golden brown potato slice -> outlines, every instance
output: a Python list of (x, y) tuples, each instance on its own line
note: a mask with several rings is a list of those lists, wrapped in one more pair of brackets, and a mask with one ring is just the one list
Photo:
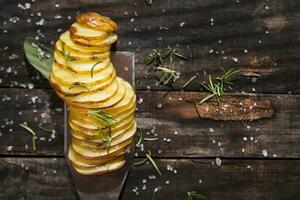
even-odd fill
[[(108, 107), (118, 103), (120, 101), (121, 101), (125, 94), (125, 85), (123, 90), (123, 88), (117, 91), (114, 95), (109, 98), (105, 99), (105, 101), (97, 102), (83, 102), (74, 101), (74, 98), (64, 98), (68, 105), (78, 108), (87, 108), (91, 109), (95, 108), (100, 109)], [(60, 93), (56, 93), (61, 97), (63, 97), (64, 96)], [(78, 100), (79, 99), (81, 98), (79, 94)], [(117, 78), (119, 81), (120, 83), (120, 78)], [(121, 78), (121, 80), (123, 83), (124, 85), (124, 82)], [(77, 97), (76, 95), (75, 99)]]
[(60, 36), (60, 40), (66, 49), (72, 52), (78, 52), (76, 53), (86, 54), (90, 55), (96, 53), (100, 53), (105, 52), (110, 50), (110, 45), (101, 47), (92, 47), (82, 46), (75, 43), (73, 41), (70, 36), (69, 30)]
[[(81, 121), (80, 119), (76, 118), (72, 115), (69, 115), (69, 122), (70, 126), (77, 127), (82, 132), (86, 134), (88, 133), (86, 132), (91, 132), (92, 135), (98, 135), (98, 127), (103, 128), (106, 133), (106, 130), (107, 126), (106, 126), (99, 121), (95, 121), (97, 122), (87, 124), (87, 122), (85, 121)], [(115, 122), (111, 128), (112, 130), (117, 129), (121, 126), (125, 124), (125, 123), (129, 123), (134, 116), (134, 112), (132, 112), (125, 115), (124, 115), (123, 119)], [(95, 132), (92, 132), (93, 131)]]
[(111, 78), (114, 74), (115, 70), (112, 64), (105, 68), (101, 72), (93, 74), (92, 78), (90, 74), (82, 74), (78, 75), (74, 72), (61, 67), (54, 62), (52, 66), (52, 70), (51, 74), (58, 80), (59, 84), (64, 85), (68, 85), (79, 84), (87, 86), (90, 85), (94, 85), (99, 84), (104, 81)]
[(94, 167), (80, 167), (76, 165), (73, 165), (73, 166), (78, 173), (85, 175), (92, 175), (109, 173), (118, 169), (122, 167), (125, 163), (126, 162), (125, 157), (126, 156), (122, 155), (121, 156), (110, 162), (106, 163), (106, 164)]
[[(112, 147), (120, 144), (134, 136), (134, 135), (136, 131), (137, 127), (136, 123), (134, 123), (130, 128), (119, 135), (117, 137), (113, 138), (109, 145), (110, 148), (112, 148)], [(88, 140), (82, 141), (84, 140), (79, 140), (73, 137), (72, 140), (78, 144), (79, 145), (85, 148), (89, 149), (100, 150), (104, 148), (102, 147), (106, 147), (105, 146), (103, 141), (98, 143), (90, 142)]]
[(54, 51), (54, 56), (56, 64), (57, 64), (61, 67), (63, 67), (67, 69), (77, 73), (78, 74), (88, 74), (92, 77), (95, 74), (102, 71), (104, 69), (108, 67), (111, 63), (109, 58), (106, 59), (101, 61), (80, 62), (76, 61), (70, 61), (70, 60), (67, 62), (65, 57), (63, 55), (56, 51)]
[(59, 82), (51, 73), (49, 79), (49, 80), (53, 88), (59, 92), (66, 95), (74, 95), (91, 92), (95, 92), (99, 90), (102, 90), (112, 84), (112, 83), (116, 78), (116, 74), (114, 70), (112, 77), (96, 85), (91, 85), (76, 84), (76, 83), (70, 86), (71, 85), (64, 85)]
[[(98, 107), (92, 107), (95, 108), (101, 108), (102, 111), (107, 113), (116, 114), (123, 111), (123, 110), (127, 108), (130, 103), (131, 106), (131, 103), (136, 102), (136, 97), (134, 91), (129, 83), (125, 81), (125, 84), (126, 92), (122, 100), (114, 104), (115, 100), (111, 99), (109, 99), (101, 104), (98, 105)], [(84, 113), (88, 113), (88, 110), (85, 108), (72, 107), (71, 109), (73, 109), (77, 112)]]
[(95, 159), (95, 160), (108, 158), (120, 153), (123, 152), (125, 147), (132, 143), (133, 139), (131, 137), (130, 139), (118, 145), (112, 147), (108, 149), (106, 148), (104, 148), (100, 150), (93, 150), (85, 148), (84, 148), (80, 145), (75, 142), (77, 141), (72, 141), (72, 147), (75, 152), (85, 159), (91, 159), (91, 160)]
[(74, 151), (71, 145), (69, 147), (68, 157), (73, 164), (79, 167), (94, 167), (105, 164), (106, 163), (110, 162), (120, 156), (125, 154), (125, 149), (119, 154), (114, 155), (108, 158), (96, 160), (91, 160), (85, 159), (78, 154)]
[(81, 46), (90, 47), (98, 47), (98, 48), (102, 47), (109, 46), (115, 42), (116, 42), (118, 38), (116, 34), (114, 33), (110, 33), (105, 39), (99, 40), (87, 40), (80, 38), (71, 38), (73, 42)]
[(114, 21), (107, 17), (103, 16), (98, 13), (94, 12), (87, 12), (89, 13), (84, 13), (77, 15), (76, 20), (79, 23), (89, 27), (95, 29), (107, 32), (111, 32), (116, 30), (117, 29), (117, 25)]
[(55, 45), (55, 50), (63, 56), (64, 56), (66, 60), (71, 61), (83, 62), (100, 61), (107, 59), (110, 55), (110, 51), (102, 52), (103, 53), (91, 54), (92, 55), (87, 54), (83, 54), (75, 52), (66, 51), (66, 50), (60, 41), (59, 39)]
[[(74, 138), (84, 141), (88, 141), (92, 143), (103, 143), (102, 139), (101, 138), (101, 134), (99, 131), (95, 133), (95, 132), (89, 135), (85, 132), (82, 132), (75, 127), (75, 128), (70, 128), (70, 132)], [(127, 123), (122, 123), (122, 126), (118, 127), (118, 128), (111, 131), (112, 137), (113, 138), (117, 137), (118, 136), (123, 133), (123, 132), (128, 130), (135, 122), (134, 118), (133, 118)], [(109, 131), (105, 131), (106, 133)], [(94, 136), (91, 136), (92, 135)]]
[(76, 22), (77, 23), (72, 24), (70, 28), (70, 34), (71, 38), (81, 38), (89, 40), (95, 40), (103, 39), (107, 37), (108, 33), (104, 31), (94, 29), (87, 26), (85, 26)]

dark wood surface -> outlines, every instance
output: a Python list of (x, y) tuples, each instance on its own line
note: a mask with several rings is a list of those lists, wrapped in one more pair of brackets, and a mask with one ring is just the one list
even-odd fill
[[(300, 195), (300, 147), (300, 95), (300, 68), (299, 21), (300, 1), (295, 0), (251, 1), (204, 0), (194, 1), (175, 0), (163, 1), (154, 0), (150, 7), (143, 1), (127, 1), (113, 0), (105, 1), (87, 0), (35, 1), (27, 11), (18, 8), (18, 3), (23, 5), (30, 1), (20, 0), (0, 0), (0, 96), (1, 100), (0, 133), (0, 199), (75, 199), (75, 191), (68, 173), (66, 163), (63, 157), (63, 102), (55, 95), (47, 81), (31, 68), (24, 58), (22, 44), (26, 36), (35, 37), (39, 28), (45, 36), (41, 41), (48, 44), (59, 36), (58, 29), (66, 30), (73, 21), (77, 11), (98, 11), (114, 19), (119, 25), (118, 33), (119, 39), (114, 50), (134, 51), (136, 55), (136, 86), (138, 98), (143, 101), (138, 107), (137, 114), (138, 124), (144, 133), (158, 134), (159, 141), (144, 142), (144, 151), (137, 148), (136, 160), (142, 159), (149, 149), (164, 174), (160, 178), (150, 165), (132, 168), (121, 199), (151, 199), (155, 187), (161, 187), (154, 199), (187, 199), (186, 193), (193, 190), (198, 191), (209, 199), (298, 199)], [(207, 74), (219, 75), (220, 67), (236, 67), (241, 70), (234, 78), (234, 85), (225, 98), (248, 99), (255, 101), (269, 101), (274, 112), (271, 117), (252, 121), (221, 121), (199, 118), (196, 108), (192, 102), (198, 102), (204, 95), (198, 82), (207, 80)], [(153, 48), (164, 48), (168, 46), (177, 47), (178, 51), (190, 57), (188, 61), (177, 62), (176, 69), (182, 73), (180, 79), (171, 87), (155, 86), (155, 74), (148, 75), (143, 61)], [(17, 125), (25, 121), (38, 133), (37, 151), (33, 151), (31, 145), (31, 135)], [(184, 83), (196, 73), (199, 77), (181, 93)], [(49, 128), (55, 128), (55, 135), (38, 129), (39, 124)], [(174, 166), (178, 173), (167, 171), (167, 164)], [(42, 18), (46, 20), (42, 27), (34, 24)], [(215, 164), (217, 156), (223, 161), (220, 167)], [(9, 21), (16, 16), (21, 20), (15, 24)], [(143, 179), (147, 179), (146, 190), (143, 190)], [(149, 176), (156, 175), (156, 179), (150, 179)], [(133, 191), (138, 186), (138, 195)], [(29, 17), (33, 21), (25, 22)], [(54, 19), (59, 14), (62, 18)], [(169, 185), (164, 184), (169, 179)]]

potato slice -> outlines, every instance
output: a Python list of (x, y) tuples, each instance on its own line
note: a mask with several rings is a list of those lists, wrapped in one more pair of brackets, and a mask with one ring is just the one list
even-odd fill
[(114, 33), (110, 33), (107, 38), (100, 40), (87, 40), (80, 38), (71, 38), (73, 42), (79, 45), (79, 46), (92, 47), (98, 47), (98, 48), (102, 47), (109, 46), (115, 42), (116, 42), (118, 38), (116, 34)]
[(54, 62), (52, 66), (52, 70), (51, 74), (59, 81), (59, 84), (67, 85), (80, 84), (87, 86), (90, 85), (95, 85), (100, 83), (112, 77), (115, 71), (115, 70), (112, 64), (102, 70), (101, 73), (94, 73), (92, 78), (90, 74), (84, 74), (78, 75), (75, 73), (71, 71), (61, 67)]
[(107, 17), (103, 16), (98, 13), (94, 12), (87, 12), (89, 13), (84, 13), (77, 15), (76, 20), (79, 23), (92, 28), (95, 29), (107, 32), (111, 32), (117, 29), (117, 25), (114, 21)]
[[(87, 132), (81, 132), (79, 129), (79, 131), (72, 128), (70, 128), (70, 132), (74, 138), (79, 139), (77, 140), (87, 141), (93, 143), (100, 144), (98, 143), (103, 143), (99, 132), (95, 133), (91, 133), (94, 135), (92, 136), (87, 134)], [(112, 130), (112, 138), (114, 138), (118, 136), (123, 133), (123, 132), (128, 130), (135, 122), (134, 118), (132, 118), (130, 122), (122, 124), (122, 126), (121, 126), (116, 129)]]
[(81, 38), (89, 40), (102, 39), (106, 38), (108, 34), (104, 31), (94, 29), (87, 26), (85, 26), (76, 22), (77, 23), (72, 24), (70, 28), (70, 34), (71, 38)]
[(110, 45), (101, 47), (92, 47), (82, 46), (75, 43), (73, 41), (70, 36), (70, 32), (68, 31), (61, 35), (59, 40), (61, 41), (64, 46), (65, 47), (70, 51), (79, 53), (84, 54), (88, 54), (88, 55), (92, 54), (97, 53), (108, 51), (110, 50)]
[[(76, 120), (87, 122), (85, 123), (90, 123), (99, 124), (99, 120), (94, 117), (94, 116), (90, 114), (91, 110), (90, 110), (85, 113), (79, 112), (75, 109), (77, 108), (70, 107), (70, 111), (69, 112), (72, 117), (74, 116), (73, 120), (74, 119), (78, 119)], [(109, 115), (111, 115), (117, 122), (121, 120), (125, 117), (130, 113), (134, 112), (136, 107), (135, 101), (131, 101), (133, 102), (129, 102), (129, 104), (123, 109), (116, 113), (114, 113), (110, 112)], [(103, 109), (94, 109), (91, 111), (101, 111), (105, 113), (109, 113), (108, 112), (104, 112)]]
[(102, 52), (103, 53), (90, 54), (92, 55), (87, 54), (83, 54), (75, 52), (66, 51), (66, 50), (60, 41), (57, 41), (56, 45), (55, 43), (55, 51), (56, 51), (66, 58), (67, 56), (69, 61), (85, 62), (96, 61), (101, 61), (105, 59), (109, 58), (110, 54), (110, 51)]
[[(83, 102), (73, 101), (74, 98), (64, 98), (64, 99), (67, 103), (69, 105), (77, 108), (92, 109), (94, 108), (101, 109), (111, 106), (118, 103), (120, 101), (121, 101), (125, 94), (125, 87), (123, 91), (123, 89), (118, 91), (112, 96), (104, 101), (98, 102)], [(56, 93), (61, 97), (64, 96), (60, 93)], [(124, 85), (124, 81), (121, 79), (123, 82)], [(80, 96), (79, 94), (79, 98), (80, 100)], [(118, 79), (120, 79), (119, 77)]]
[(105, 164), (106, 163), (110, 162), (114, 160), (118, 157), (125, 154), (125, 150), (126, 146), (124, 149), (120, 154), (112, 155), (111, 157), (103, 159), (95, 160), (91, 160), (85, 159), (78, 154), (74, 151), (71, 145), (69, 147), (68, 156), (69, 160), (76, 166), (86, 168), (94, 167)]
[(85, 148), (84, 148), (78, 144), (74, 141), (72, 141), (72, 147), (75, 152), (85, 159), (89, 159), (91, 160), (95, 159), (95, 160), (108, 158), (115, 155), (120, 153), (124, 151), (124, 148), (133, 142), (133, 140), (131, 137), (130, 139), (118, 145), (109, 148), (109, 152), (106, 148), (99, 150), (93, 151), (89, 149)]
[[(112, 139), (112, 140), (109, 147), (112, 148), (112, 147), (120, 144), (134, 136), (134, 135), (136, 131), (137, 127), (136, 123), (134, 123), (128, 130), (124, 131), (123, 132), (123, 133)], [(79, 140), (74, 137), (71, 139), (79, 145), (85, 148), (90, 149), (99, 150), (103, 149), (103, 146), (104, 142), (94, 143), (95, 142), (90, 142), (87, 140)]]
[(122, 155), (121, 156), (111, 162), (107, 163), (106, 164), (94, 167), (86, 168), (88, 167), (80, 167), (76, 165), (73, 165), (74, 169), (79, 173), (85, 175), (96, 175), (102, 174), (109, 173), (118, 169), (122, 167), (125, 163), (126, 162), (125, 157), (126, 156)]
[[(81, 131), (85, 133), (85, 132), (94, 131), (94, 134), (92, 135), (98, 135), (98, 128), (96, 127), (99, 127), (103, 129), (107, 128), (106, 126), (99, 121), (97, 121), (93, 123), (89, 123), (85, 121), (81, 121), (80, 119), (74, 117), (74, 115), (68, 115), (70, 116), (69, 120), (69, 124), (77, 127)], [(130, 122), (133, 117), (134, 119), (134, 112), (132, 112), (125, 115), (124, 115), (123, 119), (115, 122), (111, 128), (113, 129), (111, 130), (117, 129), (125, 123), (126, 123)]]
[(59, 66), (77, 73), (78, 74), (88, 74), (91, 76), (102, 71), (104, 69), (108, 67), (111, 63), (109, 58), (107, 58), (101, 61), (80, 62), (76, 61), (68, 61), (66, 64), (66, 60), (64, 56), (60, 53), (56, 51), (54, 51), (54, 56), (56, 64), (60, 65)]
[[(131, 86), (128, 82), (124, 81), (126, 90), (125, 96), (122, 99), (122, 100), (114, 104), (113, 103), (112, 99), (109, 99), (97, 107), (97, 108), (102, 109), (103, 111), (104, 112), (114, 114), (121, 112), (128, 107), (129, 104), (137, 102), (136, 101), (136, 97), (134, 91)], [(88, 110), (84, 108), (72, 107), (71, 109), (77, 110), (75, 111), (77, 112), (84, 113), (88, 113)], [(96, 108), (96, 107), (92, 107), (95, 108)]]
[(114, 71), (112, 77), (96, 85), (88, 86), (78, 84), (78, 85), (75, 84), (71, 86), (69, 85), (64, 85), (59, 82), (51, 73), (49, 79), (49, 80), (53, 88), (59, 92), (66, 95), (76, 95), (84, 93), (92, 92), (96, 92), (98, 90), (102, 90), (112, 84), (112, 83), (116, 78), (116, 74)]

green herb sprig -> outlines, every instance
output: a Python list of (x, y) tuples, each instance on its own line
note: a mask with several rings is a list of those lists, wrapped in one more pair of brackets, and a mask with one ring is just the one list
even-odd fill
[(140, 147), (143, 142), (146, 141), (155, 141), (159, 139), (158, 137), (145, 137), (143, 133), (141, 128), (139, 128), (139, 134), (140, 132), (138, 142), (136, 143), (136, 147)]
[(105, 142), (104, 145), (107, 149), (107, 152), (109, 152), (109, 150), (111, 143), (112, 138), (111, 137), (111, 131), (112, 127), (116, 120), (110, 115), (103, 112), (104, 111), (96, 110), (92, 110), (94, 111), (89, 111), (89, 114), (101, 122), (106, 126), (107, 126), (109, 130), (108, 134), (103, 131), (101, 127), (97, 127), (98, 130), (100, 134), (102, 140)]
[(163, 175), (162, 174), (159, 168), (151, 156), (151, 151), (148, 151), (147, 155), (146, 153), (146, 158), (140, 161), (134, 163), (133, 165), (136, 166), (140, 166), (144, 164), (145, 164), (148, 160), (157, 172), (159, 175)]
[(28, 126), (26, 122), (22, 123), (24, 124), (19, 124), (19, 126), (23, 128), (28, 131), (28, 132), (32, 134), (32, 146), (34, 151), (36, 151), (36, 138), (37, 140), (36, 135), (36, 133)]
[(219, 98), (224, 95), (224, 86), (225, 84), (232, 85), (233, 83), (229, 81), (230, 77), (235, 74), (239, 72), (239, 70), (232, 68), (228, 70), (226, 70), (222, 68), (219, 68), (223, 71), (223, 75), (222, 76), (217, 78), (214, 80), (213, 81), (211, 75), (208, 76), (208, 83), (204, 84), (205, 83), (200, 83), (203, 88), (204, 89), (208, 92), (210, 93), (210, 94), (203, 98), (200, 102), (201, 105), (203, 103), (214, 97), (216, 97), (216, 98), (219, 104)]
[(192, 76), (183, 86), (182, 89), (184, 89), (194, 81), (197, 77), (197, 75)]
[(90, 73), (91, 73), (91, 77), (93, 77), (93, 71), (96, 66), (102, 62), (103, 61), (99, 61), (95, 63), (92, 67)]
[(96, 119), (102, 122), (105, 126), (110, 127), (113, 125), (116, 120), (110, 115), (106, 113), (105, 113), (102, 111), (97, 110), (95, 111), (94, 109), (93, 111), (89, 111), (89, 114), (95, 118)]
[(178, 49), (169, 47), (168, 46), (167, 51), (164, 52), (161, 50), (154, 49), (148, 58), (146, 58), (145, 63), (148, 66), (152, 66), (151, 70), (156, 71), (162, 72), (162, 74), (156, 84), (157, 85), (163, 84), (164, 85), (170, 85), (174, 82), (180, 77), (180, 73), (179, 72), (175, 70), (175, 67), (173, 61), (175, 56), (176, 57), (182, 59), (187, 60), (187, 57), (177, 52), (177, 50)]
[(80, 84), (74, 84), (70, 86), (69, 89), (70, 90), (75, 88), (79, 88), (89, 91), (89, 88), (87, 86)]
[(100, 134), (101, 140), (104, 141), (104, 144), (101, 144), (101, 146), (106, 148), (107, 150), (108, 153), (109, 151), (109, 147), (110, 149), (112, 139), (111, 134), (111, 128), (109, 128), (109, 132), (107, 133), (105, 133), (101, 127), (97, 126), (97, 128)]
[(206, 197), (202, 195), (198, 192), (194, 191), (188, 191), (187, 194), (188, 197), (187, 200), (203, 200), (208, 199)]
[(54, 128), (46, 128), (41, 125), (37, 126), (42, 130), (46, 132), (53, 132), (54, 130)]
[[(27, 37), (24, 42), (23, 45), (25, 55), (29, 63), (37, 70), (46, 78), (49, 79), (49, 75), (51, 71), (52, 67), (52, 64), (54, 60), (52, 52), (52, 50), (37, 42), (35, 39)], [(49, 57), (45, 56), (45, 54), (41, 54), (41, 49), (45, 50), (51, 56)]]

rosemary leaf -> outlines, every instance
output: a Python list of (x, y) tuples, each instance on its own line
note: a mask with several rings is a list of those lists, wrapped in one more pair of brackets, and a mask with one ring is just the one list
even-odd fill
[(51, 132), (52, 133), (54, 129), (55, 128), (46, 128), (41, 125), (37, 126), (42, 130), (46, 132)]
[(151, 156), (151, 152), (149, 151), (148, 155), (147, 153), (146, 156), (152, 165), (155, 169), (159, 175), (162, 175), (159, 169), (154, 160), (153, 160)]
[(198, 192), (194, 191), (189, 191), (188, 193), (187, 191), (188, 199), (189, 200), (203, 200), (208, 199), (206, 197), (202, 195)]
[(87, 86), (79, 84), (74, 84), (70, 86), (69, 89), (70, 90), (74, 88), (81, 88), (89, 91), (89, 88)]
[(103, 123), (105, 123), (103, 124), (110, 127), (114, 124), (115, 120), (113, 117), (107, 114), (100, 111), (89, 111), (89, 114), (95, 118)]
[(200, 101), (200, 104), (202, 104), (216, 95), (217, 94), (210, 94), (204, 98)]
[(153, 2), (151, 1), (153, 0), (145, 0), (148, 5), (151, 6)]
[(174, 50), (173, 52), (175, 56), (176, 56), (182, 59), (187, 60), (189, 59), (185, 56), (177, 52), (177, 50)]
[(99, 61), (97, 62), (92, 66), (91, 70), (90, 74), (91, 72), (91, 77), (93, 77), (93, 71), (96, 66), (102, 62), (103, 61)]
[(138, 166), (143, 164), (147, 162), (148, 158), (146, 158), (142, 160), (137, 162), (133, 163), (134, 166)]
[(144, 141), (155, 141), (159, 139), (158, 137), (151, 137), (153, 138), (148, 137), (144, 137), (143, 140)]
[(25, 123), (21, 124), (18, 125), (20, 126), (32, 134), (32, 142), (33, 150), (36, 151), (36, 142), (35, 144), (36, 137), (36, 133)]
[(183, 86), (183, 90), (185, 88), (194, 81), (197, 77), (197, 75), (195, 75), (189, 79)]

